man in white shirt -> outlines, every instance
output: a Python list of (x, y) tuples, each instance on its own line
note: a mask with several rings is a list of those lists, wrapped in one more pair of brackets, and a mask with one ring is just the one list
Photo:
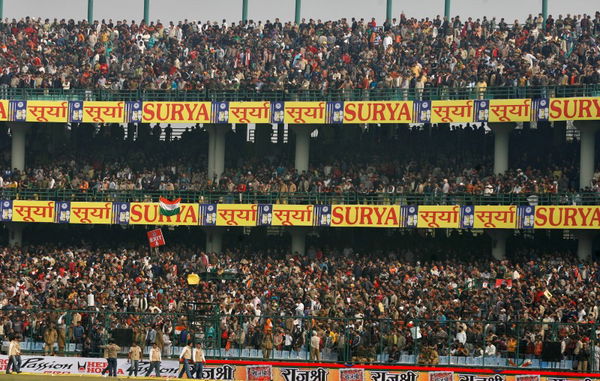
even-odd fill
[(313, 361), (320, 361), (320, 341), (321, 341), (318, 335), (317, 336), (317, 332), (313, 331), (312, 336), (310, 342), (310, 360)]
[(11, 374), (10, 370), (12, 365), (12, 369), (18, 374), (21, 373), (20, 366), (21, 368), (21, 350), (19, 341), (20, 339), (19, 337), (15, 337), (10, 342), (8, 350), (8, 354), (9, 358), (8, 363), (6, 369), (6, 374)]
[(489, 342), (485, 349), (485, 355), (488, 356), (492, 357), (496, 356), (496, 346), (491, 342)]
[(145, 376), (145, 377), (149, 377), (153, 369), (154, 369), (157, 377), (161, 377), (160, 372), (161, 360), (161, 350), (155, 342), (150, 350), (149, 354), (150, 366)]
[(194, 369), (193, 373), (195, 373), (195, 378), (198, 379), (202, 379), (204, 362), (205, 363), (206, 362), (203, 349), (202, 348), (201, 343), (197, 342), (199, 343), (196, 343), (196, 348), (194, 348), (193, 353), (192, 359), (194, 363)]
[(178, 378), (182, 378), (185, 371), (185, 373), (187, 378), (191, 380), (192, 377), (190, 369), (190, 365), (192, 357), (192, 344), (190, 341), (182, 350), (179, 357), (180, 361), (183, 365), (180, 372)]

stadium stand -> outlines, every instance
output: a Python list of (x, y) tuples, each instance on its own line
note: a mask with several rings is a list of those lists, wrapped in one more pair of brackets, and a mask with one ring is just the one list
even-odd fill
[[(600, 12), (590, 15), (532, 17), (509, 24), (503, 19), (416, 19), (403, 16), (383, 25), (359, 19), (330, 21), (221, 23), (184, 20), (176, 23), (23, 19), (0, 23), (0, 100), (5, 101), (65, 101), (65, 122), (49, 123), (17, 118), (13, 109), (0, 125), (0, 338), (6, 351), (9, 339), (20, 335), (24, 353), (100, 357), (108, 340), (119, 341), (123, 357), (135, 341), (147, 356), (153, 343), (159, 346), (165, 358), (177, 358), (188, 341), (202, 342), (208, 358), (289, 361), (303, 360), (348, 364), (401, 364), (600, 371), (598, 239), (600, 224), (600, 168), (595, 150), (598, 121), (583, 117), (572, 120), (533, 116), (538, 100), (600, 96)], [(190, 123), (184, 127), (122, 119), (123, 123), (73, 122), (70, 102), (208, 101), (213, 108), (220, 101), (367, 101), (376, 99), (403, 102), (509, 99), (527, 100), (528, 119), (461, 123), (315, 124)], [(159, 250), (146, 247), (146, 229), (164, 220), (133, 224), (131, 204), (150, 204), (162, 211), (165, 198), (192, 205), (199, 214), (185, 227), (176, 215), (163, 227), (168, 245)], [(395, 215), (387, 229), (366, 229), (372, 222), (352, 227), (317, 221), (316, 210), (332, 207), (381, 208)], [(264, 225), (259, 215), (247, 225), (221, 224), (206, 218), (208, 207), (268, 206)], [(406, 213), (411, 206), (455, 208), (456, 226), (422, 225)], [(271, 206), (310, 208), (310, 225), (271, 224)], [(107, 217), (100, 223), (72, 222), (73, 203), (90, 202), (106, 205)], [(494, 207), (506, 225), (465, 223), (466, 208)], [(560, 214), (561, 221), (549, 230), (554, 215), (525, 215), (525, 210), (541, 206)], [(48, 221), (32, 218), (32, 208), (48, 209)], [(27, 219), (15, 220), (18, 208), (30, 208)], [(125, 223), (116, 218), (120, 205), (128, 209)], [(550, 221), (545, 225), (533, 226), (539, 217)], [(62, 206), (72, 214), (61, 221)]]

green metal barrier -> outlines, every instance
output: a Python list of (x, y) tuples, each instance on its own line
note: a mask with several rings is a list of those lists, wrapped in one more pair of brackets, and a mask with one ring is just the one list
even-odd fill
[(398, 88), (378, 89), (324, 90), (290, 90), (268, 91), (234, 90), (215, 90), (193, 91), (171, 90), (122, 90), (76, 89), (66, 90), (60, 89), (0, 88), (0, 99), (19, 100), (78, 100), (101, 101), (132, 101), (136, 100), (151, 101), (359, 101), (444, 100), (477, 99), (499, 99), (565, 97), (591, 97), (600, 96), (600, 85), (595, 85), (504, 87), (490, 87), (481, 91), (471, 87), (461, 88), (436, 87), (420, 89), (411, 88), (407, 89)]
[[(26, 321), (30, 324), (18, 324), (18, 331), (6, 332), (3, 339), (16, 334), (23, 337), (22, 347), (25, 353), (51, 353), (84, 356), (101, 356), (101, 345), (107, 342), (117, 329), (132, 329), (132, 341), (145, 348), (157, 341), (165, 357), (177, 358), (186, 341), (202, 342), (208, 358), (236, 360), (267, 359), (273, 361), (317, 361), (310, 353), (310, 337), (315, 334), (322, 338), (319, 362), (390, 364), (451, 365), (500, 368), (559, 369), (583, 371), (598, 371), (597, 340), (598, 324), (529, 321), (425, 320), (408, 321), (388, 319), (345, 317), (343, 311), (331, 310), (329, 316), (288, 316), (222, 315), (217, 305), (197, 303), (184, 306), (180, 311), (168, 313), (85, 311), (33, 310), (0, 310), (0, 321), (10, 320), (13, 324)], [(545, 346), (565, 340), (565, 348), (556, 361), (542, 361)], [(274, 340), (273, 350), (267, 351), (262, 338), (268, 332), (281, 338)], [(52, 330), (51, 325), (57, 329), (57, 339), (48, 341), (45, 331)], [(480, 307), (485, 310), (495, 307), (487, 304)], [(81, 331), (81, 326), (88, 340), (78, 335)], [(161, 338), (148, 333), (154, 330)], [(121, 355), (125, 355), (128, 348), (123, 348)], [(286, 340), (284, 335), (290, 335), (291, 339)]]
[(185, 203), (239, 203), (248, 204), (252, 203), (269, 204), (352, 204), (379, 205), (536, 205), (600, 205), (600, 194), (591, 192), (573, 193), (513, 194), (496, 194), (492, 195), (470, 194), (432, 194), (363, 193), (350, 192), (340, 193), (324, 193), (302, 192), (291, 193), (273, 192), (243, 192), (197, 191), (133, 191), (127, 190), (89, 191), (61, 189), (2, 188), (0, 192), (0, 200), (42, 200), (65, 201), (144, 202), (158, 202), (159, 197), (163, 196), (171, 199), (180, 198)]

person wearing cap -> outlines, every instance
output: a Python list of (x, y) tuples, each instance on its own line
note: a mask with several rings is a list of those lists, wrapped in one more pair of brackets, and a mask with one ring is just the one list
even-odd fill
[(161, 377), (160, 371), (161, 361), (161, 350), (155, 342), (150, 350), (149, 356), (150, 364), (150, 365), (146, 374), (145, 377), (149, 377), (152, 372), (153, 368), (155, 371), (155, 373), (157, 377)]
[(11, 374), (10, 370), (12, 365), (13, 371), (18, 374), (22, 373), (20, 369), (21, 365), (21, 357), (20, 338), (16, 335), (10, 342), (8, 350), (8, 358), (9, 356), (8, 363), (6, 369), (6, 374)]
[(187, 378), (190, 379), (192, 378), (190, 367), (190, 363), (192, 362), (192, 342), (188, 342), (188, 344), (184, 347), (183, 347), (179, 357), (181, 363), (183, 364), (178, 377), (182, 378), (185, 371), (185, 373)]
[(202, 378), (202, 372), (204, 368), (204, 363), (206, 363), (206, 359), (204, 356), (204, 351), (202, 348), (202, 344), (198, 342), (196, 345), (192, 354), (192, 359), (194, 362), (194, 369), (193, 374), (194, 372), (196, 376), (196, 380)]

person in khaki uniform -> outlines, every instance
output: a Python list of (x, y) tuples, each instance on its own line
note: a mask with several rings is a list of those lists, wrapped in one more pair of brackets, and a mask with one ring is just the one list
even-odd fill
[(262, 347), (263, 357), (264, 359), (268, 359), (270, 358), (274, 343), (274, 338), (272, 333), (269, 329), (264, 335), (262, 341)]
[(129, 361), (131, 362), (131, 366), (129, 370), (129, 375), (130, 377), (133, 373), (137, 378), (138, 374), (138, 370), (139, 362), (141, 359), (142, 355), (142, 351), (141, 347), (136, 344), (138, 343), (133, 343), (132, 347), (130, 349), (128, 356)]
[(45, 343), (44, 350), (44, 354), (47, 355), (51, 354), (54, 355), (54, 344), (57, 342), (58, 334), (54, 324), (51, 324), (50, 326), (46, 328), (43, 334), (44, 342)]
[(113, 342), (115, 341), (110, 341), (108, 345), (102, 346), (100, 347), (105, 349), (105, 352), (108, 363), (106, 368), (101, 372), (103, 376), (107, 370), (110, 377), (117, 377), (117, 358), (118, 352), (122, 349)]

